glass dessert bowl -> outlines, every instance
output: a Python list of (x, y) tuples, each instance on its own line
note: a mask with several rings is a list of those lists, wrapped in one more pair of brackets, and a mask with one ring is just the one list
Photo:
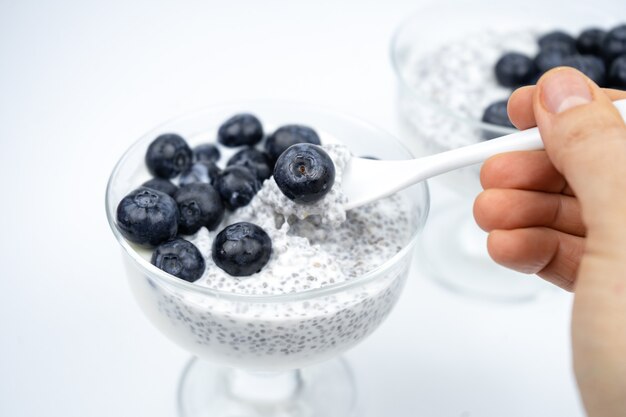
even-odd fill
[[(213, 140), (220, 124), (229, 117), (243, 110), (252, 112), (263, 121), (264, 126), (273, 128), (295, 122), (314, 127), (320, 134), (323, 144), (327, 138), (336, 138), (356, 154), (388, 159), (408, 159), (412, 155), (394, 138), (356, 119), (293, 103), (265, 102), (249, 102), (211, 108), (169, 122), (146, 134), (124, 154), (114, 169), (107, 188), (106, 203), (107, 216), (112, 230), (121, 246), (131, 288), (141, 308), (152, 323), (170, 339), (197, 357), (187, 367), (182, 377), (179, 390), (179, 413), (185, 416), (277, 415), (284, 416), (348, 416), (354, 409), (354, 385), (348, 366), (338, 356), (368, 336), (387, 316), (397, 300), (407, 277), (415, 245), (428, 213), (429, 201), (427, 186), (423, 183), (403, 191), (388, 208), (397, 209), (408, 233), (392, 254), (367, 271), (347, 271), (347, 279), (333, 283), (326, 282), (309, 289), (303, 284), (296, 291), (264, 294), (258, 291), (236, 291), (235, 285), (226, 290), (179, 279), (152, 265), (143, 250), (128, 242), (121, 233), (116, 222), (116, 205), (126, 195), (150, 177), (143, 163), (147, 147), (154, 138), (163, 133), (176, 132), (194, 144), (207, 138)], [(334, 239), (330, 236), (313, 244), (339, 254), (358, 253), (359, 240)], [(364, 206), (362, 215), (347, 213), (352, 233), (367, 233), (367, 223), (358, 223), (374, 213)], [(303, 264), (302, 268), (326, 268), (323, 258)], [(277, 285), (285, 284), (293, 275), (279, 277), (281, 268), (273, 267)], [(291, 253), (276, 244), (273, 257)], [(239, 280), (242, 289), (254, 276)], [(297, 266), (300, 259), (295, 257), (286, 261)], [(341, 234), (342, 226), (335, 229)]]
[[(463, 4), (455, 2), (424, 8), (403, 22), (395, 32), (390, 47), (391, 60), (397, 80), (397, 111), (401, 137), (416, 155), (434, 154), (514, 132), (514, 128), (483, 121), (485, 109), (493, 102), (507, 100), (513, 89), (499, 85), (494, 70), (496, 63), (505, 52), (519, 52), (532, 58), (539, 52), (538, 37), (552, 31), (562, 30), (576, 37), (583, 29), (596, 27), (608, 30), (618, 23), (606, 8), (565, 7), (561, 4), (541, 3), (526, 3), (516, 5), (514, 14), (507, 5), (481, 3)], [(543, 283), (497, 265), (489, 258), (486, 248), (486, 234), (475, 225), (471, 214), (474, 197), (482, 190), (479, 179), (480, 166), (476, 165), (442, 175), (441, 182), (456, 192), (455, 201), (430, 220), (424, 232), (424, 241), (429, 243), (420, 250), (420, 257), (431, 276), (448, 288), (462, 293), (502, 301), (530, 300), (545, 287)]]

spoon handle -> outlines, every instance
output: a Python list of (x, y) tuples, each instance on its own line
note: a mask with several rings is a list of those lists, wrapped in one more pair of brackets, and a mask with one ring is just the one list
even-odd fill
[[(482, 162), (490, 157), (504, 152), (538, 150), (545, 149), (538, 128), (533, 128), (479, 143), (416, 159), (396, 161), (375, 161), (359, 158), (352, 158), (343, 178), (343, 190), (347, 198), (346, 209), (350, 209), (386, 196), (426, 179), (460, 168)], [(613, 103), (626, 121), (626, 100), (615, 101)]]
[[(500, 153), (515, 151), (542, 150), (544, 147), (538, 128), (532, 128), (483, 142), (455, 149), (423, 158), (420, 158), (419, 166), (420, 168), (420, 177), (428, 178), (437, 175), (459, 168), (482, 162), (490, 157)], [(614, 104), (626, 122), (626, 100), (614, 101)]]

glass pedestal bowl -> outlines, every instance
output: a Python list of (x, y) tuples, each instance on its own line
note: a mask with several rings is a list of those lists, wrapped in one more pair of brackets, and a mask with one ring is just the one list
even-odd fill
[[(516, 3), (514, 10), (510, 5), (491, 2), (445, 2), (419, 11), (400, 25), (393, 38), (390, 48), (392, 63), (397, 79), (397, 109), (401, 138), (416, 155), (433, 154), (511, 133), (516, 130), (481, 122), (483, 109), (493, 101), (507, 99), (512, 90), (497, 86), (494, 71), (495, 63), (504, 52), (515, 51), (533, 56), (537, 51), (536, 39), (543, 33), (555, 30), (564, 30), (575, 36), (583, 29), (593, 27), (609, 29), (617, 23), (606, 8), (589, 9), (562, 3), (532, 2)], [(533, 299), (546, 285), (540, 281), (501, 267), (490, 259), (486, 249), (486, 234), (477, 227), (472, 216), (473, 200), (481, 190), (479, 179), (480, 166), (472, 166), (441, 176), (441, 182), (454, 191), (455, 200), (429, 220), (422, 241), (427, 243), (420, 249), (420, 260), (433, 278), (448, 288), (464, 294), (501, 301), (519, 301)]]
[(210, 108), (169, 122), (146, 134), (125, 153), (113, 170), (106, 192), (106, 211), (111, 228), (121, 247), (132, 292), (145, 315), (163, 334), (195, 356), (184, 370), (179, 387), (178, 402), (180, 416), (242, 417), (265, 416), (349, 416), (355, 409), (355, 388), (349, 368), (338, 356), (368, 336), (387, 316), (399, 297), (408, 273), (419, 233), (425, 222), (430, 204), (426, 182), (403, 191), (410, 219), (410, 237), (396, 254), (372, 271), (347, 281), (297, 293), (264, 296), (238, 294), (211, 289), (178, 279), (151, 265), (149, 261), (122, 237), (116, 226), (115, 215), (117, 204), (127, 193), (149, 178), (144, 162), (145, 152), (150, 142), (161, 133), (174, 132), (181, 134), (193, 145), (200, 138), (214, 140), (219, 125), (231, 115), (245, 110), (254, 113), (270, 128), (289, 123), (303, 123), (346, 144), (354, 154), (373, 156), (383, 159), (406, 159), (413, 156), (395, 138), (358, 120), (304, 105), (275, 102), (248, 102)]

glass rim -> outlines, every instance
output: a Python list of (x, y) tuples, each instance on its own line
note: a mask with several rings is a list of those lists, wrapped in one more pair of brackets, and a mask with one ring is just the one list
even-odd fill
[(421, 8), (402, 20), (400, 24), (395, 28), (389, 46), (389, 54), (393, 70), (401, 88), (407, 91), (411, 94), (412, 98), (423, 104), (433, 107), (439, 112), (451, 118), (475, 128), (478, 128), (495, 132), (505, 135), (517, 132), (517, 129), (505, 127), (477, 120), (463, 115), (459, 112), (451, 109), (422, 94), (416, 89), (410, 85), (403, 73), (399, 57), (399, 44), (401, 36), (407, 28), (425, 12), (436, 9), (437, 5), (432, 5)]
[[(228, 105), (243, 104), (234, 101), (206, 107), (170, 119), (154, 127), (142, 135), (129, 146), (114, 166), (107, 182), (105, 198), (105, 209), (108, 223), (116, 239), (126, 253), (133, 261), (135, 265), (148, 275), (158, 279), (166, 284), (191, 293), (197, 293), (218, 299), (256, 303), (286, 302), (304, 300), (330, 295), (373, 281), (386, 271), (391, 268), (409, 251), (415, 247), (419, 234), (425, 223), (430, 210), (430, 195), (427, 182), (423, 181), (413, 187), (420, 187), (419, 194), (424, 203), (424, 210), (416, 218), (416, 224), (409, 240), (403, 245), (402, 249), (377, 267), (355, 278), (318, 288), (292, 293), (261, 295), (242, 294), (208, 288), (178, 278), (158, 268), (142, 257), (123, 236), (117, 227), (114, 210), (109, 210), (113, 184), (119, 171), (126, 161), (133, 150), (140, 146), (148, 135), (173, 123), (196, 117), (212, 109), (218, 109)], [(298, 107), (319, 113), (346, 120), (353, 124), (359, 125), (391, 140), (411, 158), (416, 157), (400, 140), (386, 131), (356, 117), (342, 112), (337, 112), (324, 107), (291, 101), (275, 100), (247, 100), (245, 104), (279, 104)]]

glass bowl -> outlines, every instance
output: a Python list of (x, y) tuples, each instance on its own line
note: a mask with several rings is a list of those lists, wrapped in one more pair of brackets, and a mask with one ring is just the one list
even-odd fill
[[(397, 79), (397, 97), (396, 104), (401, 137), (416, 155), (434, 154), (511, 133), (516, 130), (481, 121), (483, 109), (494, 100), (507, 100), (512, 90), (497, 86), (494, 71), (495, 63), (504, 52), (517, 51), (533, 56), (537, 52), (536, 39), (540, 34), (555, 30), (564, 30), (575, 36), (584, 28), (595, 27), (609, 29), (617, 23), (613, 14), (604, 7), (591, 8), (544, 2), (530, 2), (516, 3), (514, 12), (508, 4), (480, 2), (467, 3), (445, 2), (420, 10), (403, 22), (396, 31), (390, 45), (391, 62)], [(425, 266), (437, 281), (458, 292), (503, 301), (532, 299), (544, 285), (521, 274), (502, 268), (490, 260), (486, 250), (486, 234), (475, 225), (472, 216), (473, 199), (481, 190), (479, 179), (480, 164), (442, 175), (441, 182), (456, 192), (457, 200), (442, 209), (430, 220), (423, 239), (429, 243), (420, 252)]]
[[(397, 81), (397, 110), (404, 135), (409, 139), (409, 146), (419, 155), (436, 153), (515, 132), (515, 129), (482, 122), (482, 112), (487, 105), (496, 100), (506, 100), (513, 90), (497, 85), (494, 70), (495, 64), (503, 53), (513, 51), (525, 53), (532, 57), (538, 50), (536, 40), (541, 34), (556, 30), (563, 30), (575, 36), (583, 29), (593, 27), (609, 29), (618, 24), (623, 15), (613, 13), (606, 7), (567, 7), (561, 2), (531, 2), (517, 3), (513, 13), (509, 5), (480, 2), (467, 3), (447, 2), (422, 9), (405, 20), (394, 33), (390, 49), (391, 60)], [(460, 170), (449, 175), (449, 182), (454, 189), (462, 193), (475, 195), (480, 189), (477, 181), (479, 165), (465, 171)], [(451, 70), (449, 76), (437, 75), (442, 69)], [(423, 63), (427, 63), (432, 66), (426, 69)]]
[[(286, 415), (327, 415), (347, 415), (354, 402), (353, 381), (344, 363), (330, 361), (368, 336), (387, 316), (397, 300), (407, 277), (415, 245), (428, 213), (429, 197), (426, 182), (402, 191), (412, 214), (410, 221), (411, 236), (399, 252), (372, 271), (347, 281), (297, 293), (265, 296), (237, 294), (207, 288), (178, 279), (155, 267), (123, 238), (116, 226), (115, 213), (118, 202), (130, 191), (150, 177), (143, 163), (145, 152), (150, 142), (161, 133), (176, 132), (186, 138), (192, 146), (199, 139), (214, 139), (219, 125), (231, 115), (244, 111), (253, 112), (269, 128), (291, 123), (302, 123), (312, 127), (343, 142), (357, 155), (369, 155), (384, 159), (407, 159), (411, 153), (393, 137), (356, 119), (302, 104), (274, 102), (247, 102), (213, 107), (169, 122), (147, 133), (128, 149), (114, 168), (106, 192), (106, 208), (109, 224), (122, 250), (132, 291), (143, 312), (162, 333), (198, 358), (185, 370), (179, 394), (179, 407), (182, 415), (229, 415), (236, 410), (245, 410), (246, 415), (267, 415), (260, 409), (291, 410)], [(229, 371), (223, 367), (237, 368)]]

